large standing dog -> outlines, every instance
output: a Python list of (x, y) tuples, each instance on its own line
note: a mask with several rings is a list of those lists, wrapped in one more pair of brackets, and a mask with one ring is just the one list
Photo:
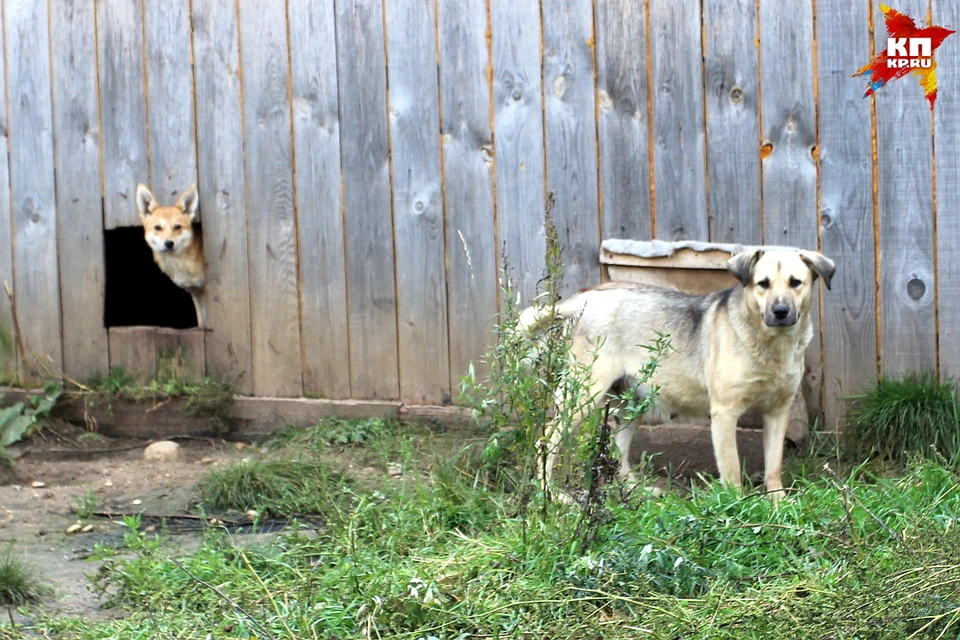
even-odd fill
[[(835, 268), (833, 261), (816, 252), (756, 249), (735, 254), (728, 262), (728, 270), (742, 282), (740, 286), (700, 296), (627, 283), (608, 283), (584, 291), (555, 307), (561, 317), (575, 317), (572, 353), (576, 360), (592, 364), (590, 392), (598, 404), (603, 402), (607, 391), (617, 383), (628, 383), (649, 359), (649, 352), (642, 348), (655, 340), (657, 331), (668, 333), (674, 351), (665, 357), (649, 383), (660, 388), (652, 421), (677, 418), (700, 420), (710, 417), (713, 445), (721, 480), (739, 488), (742, 479), (735, 435), (738, 418), (748, 410), (762, 413), (766, 488), (776, 500), (783, 492), (781, 477), (782, 455), (790, 408), (804, 373), (804, 352), (812, 338), (813, 324), (809, 316), (816, 278), (822, 277), (828, 290)], [(614, 436), (621, 455), (621, 475), (629, 475), (628, 451), (635, 430), (627, 424)], [(530, 307), (521, 314), (520, 326), (531, 332), (546, 320), (547, 308)], [(540, 471), (550, 480), (562, 434), (556, 427), (549, 429), (547, 468)]]

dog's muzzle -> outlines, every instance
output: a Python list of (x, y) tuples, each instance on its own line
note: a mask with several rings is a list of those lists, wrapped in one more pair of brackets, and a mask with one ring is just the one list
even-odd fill
[(796, 308), (791, 305), (781, 304), (773, 304), (768, 307), (764, 315), (764, 321), (767, 326), (774, 327), (782, 326), (787, 327), (795, 325), (798, 319)]

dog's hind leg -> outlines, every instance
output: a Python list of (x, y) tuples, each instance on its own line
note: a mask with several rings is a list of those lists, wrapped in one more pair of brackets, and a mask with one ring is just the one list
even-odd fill
[[(586, 397), (590, 399), (582, 404), (569, 420), (566, 426), (556, 419), (551, 420), (545, 430), (544, 437), (541, 441), (540, 446), (546, 447), (545, 452), (541, 450), (537, 452), (537, 464), (538, 476), (546, 485), (551, 482), (553, 472), (565, 434), (575, 432), (587, 416), (605, 401), (606, 393), (621, 375), (621, 371), (606, 371), (595, 365), (588, 387)], [(558, 403), (562, 401), (562, 393), (558, 391), (557, 395)]]
[(635, 434), (636, 428), (635, 423), (629, 422), (620, 424), (614, 435), (614, 440), (620, 454), (620, 468), (618, 474), (621, 479), (632, 479), (632, 468), (629, 461), (629, 454), (631, 445)]

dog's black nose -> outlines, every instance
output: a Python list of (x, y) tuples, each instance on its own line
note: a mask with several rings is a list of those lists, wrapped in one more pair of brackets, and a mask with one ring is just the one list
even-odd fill
[(171, 240), (166, 240), (164, 243), (165, 248), (170, 249), (174, 248), (174, 242)]
[(774, 316), (779, 320), (785, 319), (788, 315), (790, 310), (788, 306), (784, 305), (775, 305), (772, 310)]

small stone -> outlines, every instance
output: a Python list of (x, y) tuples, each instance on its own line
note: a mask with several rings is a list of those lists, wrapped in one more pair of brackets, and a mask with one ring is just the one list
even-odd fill
[(91, 524), (86, 524), (81, 530), (82, 533), (88, 533), (93, 530), (93, 525)]
[(159, 441), (151, 444), (145, 448), (143, 455), (145, 460), (150, 460), (169, 461), (182, 459), (183, 455), (182, 449), (177, 443), (170, 441)]
[(41, 481), (33, 481), (30, 485), (34, 488), (41, 488), (46, 487), (46, 483)]
[(387, 472), (388, 476), (394, 476), (392, 477), (400, 476), (404, 473), (401, 465), (391, 464), (387, 466)]
[(134, 499), (131, 504), (134, 505), (138, 505), (142, 504), (142, 500), (140, 499)]
[(71, 535), (79, 532), (83, 529), (83, 525), (78, 522), (66, 528), (66, 534)]
[(205, 465), (210, 464), (216, 462), (216, 458), (210, 457), (202, 457), (198, 462), (198, 464)]
[(111, 480), (107, 480), (105, 483), (105, 487), (111, 487), (113, 486), (113, 482)]
[(145, 528), (145, 532), (154, 532), (156, 529), (156, 525), (150, 525)]
[(247, 447), (246, 443), (240, 442), (236, 442), (234, 446), (237, 450), (241, 450)]
[(255, 510), (250, 509), (246, 513), (247, 517), (251, 519), (251, 520), (255, 520), (259, 517), (259, 513)]

